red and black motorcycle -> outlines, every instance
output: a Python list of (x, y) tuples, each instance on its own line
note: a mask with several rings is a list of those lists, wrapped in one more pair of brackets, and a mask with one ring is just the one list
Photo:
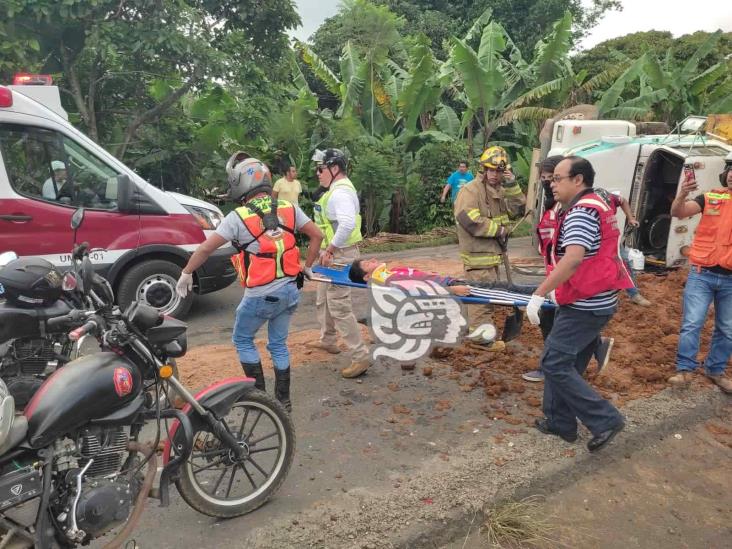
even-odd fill
[[(53, 373), (34, 395), (21, 415), (14, 415), (14, 401), (0, 380), (0, 529), (6, 532), (3, 543), (11, 541), (38, 547), (72, 547), (90, 542), (122, 525), (109, 546), (119, 547), (133, 530), (149, 497), (159, 498), (161, 506), (169, 505), (169, 485), (174, 482), (183, 499), (198, 512), (223, 519), (248, 513), (265, 503), (284, 481), (294, 456), (295, 440), (291, 418), (277, 401), (253, 388), (254, 380), (245, 377), (225, 379), (193, 396), (175, 376), (171, 360), (186, 353), (186, 323), (161, 316), (155, 309), (135, 302), (124, 313), (111, 305), (95, 311), (77, 309), (46, 321), (53, 326), (68, 325), (72, 340), (88, 334), (97, 336), (103, 351), (79, 358)], [(164, 432), (167, 436), (158, 488), (153, 487), (158, 465), (156, 452)], [(142, 441), (144, 426), (155, 424), (153, 441)], [(171, 407), (174, 392), (186, 403), (181, 409)]]

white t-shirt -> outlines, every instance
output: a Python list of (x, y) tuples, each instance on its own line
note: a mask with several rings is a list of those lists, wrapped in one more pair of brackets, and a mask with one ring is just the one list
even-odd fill
[(356, 217), (360, 211), (360, 206), (357, 194), (349, 188), (344, 187), (334, 189), (328, 201), (326, 215), (333, 225), (335, 233), (331, 243), (335, 247), (340, 248), (345, 247), (349, 237), (352, 232), (356, 227)]

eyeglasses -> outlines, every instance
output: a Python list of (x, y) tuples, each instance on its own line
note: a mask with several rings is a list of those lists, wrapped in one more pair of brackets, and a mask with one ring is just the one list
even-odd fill
[(320, 165), (316, 167), (316, 173), (320, 174), (321, 173), (325, 170), (325, 167), (321, 165)]
[(552, 177), (552, 181), (554, 182), (558, 182), (562, 180), (563, 179), (574, 177), (576, 176), (570, 175), (561, 176), (559, 175), (553, 175)]

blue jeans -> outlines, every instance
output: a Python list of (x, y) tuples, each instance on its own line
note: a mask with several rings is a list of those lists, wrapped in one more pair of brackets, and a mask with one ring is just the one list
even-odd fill
[(631, 269), (629, 262), (628, 252), (626, 247), (621, 245), (620, 248), (620, 256), (626, 267), (629, 273), (634, 286), (633, 288), (626, 289), (626, 292), (629, 297), (632, 298), (639, 294), (638, 286), (635, 271)]
[(582, 311), (566, 307), (558, 307), (551, 331), (546, 339), (543, 353), (541, 357), (541, 369), (545, 375), (543, 402), (543, 411), (552, 430), (567, 434), (574, 434), (577, 430), (577, 418), (596, 436), (619, 425), (623, 420), (622, 415), (612, 404), (603, 398), (584, 380), (582, 376), (599, 342), (600, 333), (613, 315), (599, 315), (589, 311)]
[(710, 304), (714, 302), (715, 325), (710, 349), (704, 362), (705, 372), (710, 375), (722, 374), (732, 353), (732, 275), (716, 274), (703, 269), (699, 273), (693, 266), (689, 273), (683, 299), (683, 314), (677, 356), (677, 371), (693, 371), (699, 365), (697, 358), (700, 346), (700, 334), (706, 318)]
[(299, 292), (294, 283), (289, 283), (266, 296), (254, 297), (244, 297), (237, 308), (233, 331), (232, 340), (237, 350), (240, 362), (245, 363), (255, 363), (260, 362), (260, 356), (257, 348), (254, 343), (254, 337), (261, 326), (266, 322), (268, 323), (268, 343), (267, 348), (272, 358), (274, 366), (277, 370), (286, 370), (290, 365), (287, 341), (290, 321), (299, 301)]

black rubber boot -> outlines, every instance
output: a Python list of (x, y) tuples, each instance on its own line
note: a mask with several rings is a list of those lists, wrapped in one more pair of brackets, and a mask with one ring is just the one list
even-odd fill
[(247, 377), (254, 378), (255, 380), (255, 388), (262, 391), (265, 391), (265, 381), (261, 364), (261, 362), (255, 363), (242, 363), (241, 364)]
[(281, 403), (288, 413), (290, 413), (292, 408), (290, 397), (290, 367), (284, 370), (275, 369), (275, 398)]

